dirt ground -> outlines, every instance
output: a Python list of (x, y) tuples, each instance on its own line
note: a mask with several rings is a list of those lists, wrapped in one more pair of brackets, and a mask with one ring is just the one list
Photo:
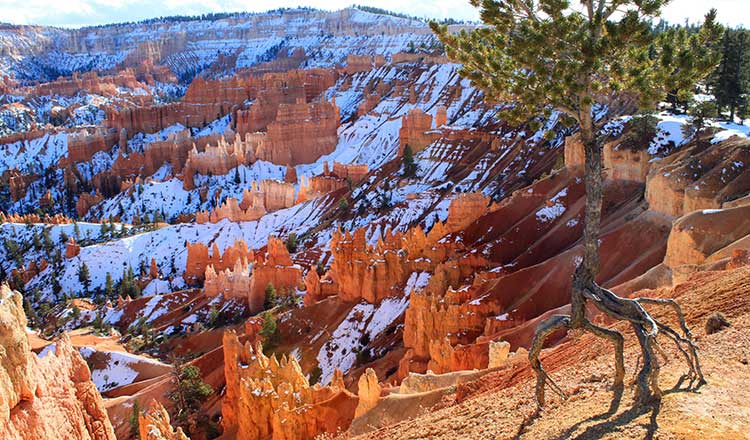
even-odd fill
[[(612, 398), (613, 352), (610, 345), (589, 335), (574, 335), (543, 354), (543, 364), (569, 396), (565, 401), (547, 390), (548, 407), (537, 415), (534, 394), (534, 377), (526, 362), (486, 376), (475, 382), (459, 387), (450, 401), (420, 417), (368, 433), (358, 439), (438, 440), (447, 439), (750, 439), (750, 284), (750, 266), (730, 271), (697, 273), (688, 282), (674, 288), (643, 292), (639, 296), (675, 297), (682, 306), (700, 350), (700, 359), (708, 384), (690, 391), (685, 384), (675, 387), (688, 368), (670, 341), (661, 338), (661, 344), (668, 357), (661, 370), (660, 385), (665, 394), (660, 403), (649, 407), (633, 408), (633, 384), (639, 350), (634, 336), (622, 322), (613, 326), (626, 334), (626, 389), (620, 404), (610, 411)], [(718, 311), (724, 313), (732, 324), (728, 329), (706, 336), (704, 329), (707, 316)], [(649, 307), (660, 318), (670, 316), (669, 309)]]

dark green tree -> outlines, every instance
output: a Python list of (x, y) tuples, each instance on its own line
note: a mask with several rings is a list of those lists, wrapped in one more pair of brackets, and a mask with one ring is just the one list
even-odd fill
[(418, 167), (414, 159), (412, 148), (408, 144), (404, 147), (403, 156), (403, 176), (408, 178), (409, 177), (415, 177)]
[[(642, 347), (642, 368), (638, 375), (638, 402), (644, 402), (662, 396), (657, 382), (659, 369), (655, 357), (657, 333), (666, 334), (687, 351), (691, 373), (704, 383), (689, 331), (682, 335), (656, 320), (641, 306), (653, 300), (622, 298), (598, 285), (595, 280), (599, 270), (599, 240), (602, 199), (602, 147), (606, 138), (598, 131), (613, 115), (595, 118), (594, 111), (598, 105), (612, 104), (623, 95), (636, 98), (641, 108), (651, 108), (671, 91), (681, 97), (689, 96), (694, 84), (713, 70), (719, 62), (716, 46), (723, 30), (715, 22), (716, 10), (710, 12), (700, 30), (689, 34), (685, 28), (671, 28), (659, 34), (653, 33), (651, 24), (668, 0), (580, 0), (572, 8), (570, 0), (471, 0), (471, 4), (478, 7), (485, 26), (453, 34), (443, 25), (433, 22), (431, 26), (445, 46), (448, 56), (463, 64), (461, 74), (483, 90), (489, 99), (508, 104), (502, 114), (509, 122), (519, 124), (541, 114), (548, 116), (557, 111), (563, 114), (565, 125), (577, 125), (585, 154), (585, 184), (586, 192), (583, 260), (575, 271), (571, 296), (571, 315), (555, 315), (539, 324), (529, 352), (530, 363), (537, 375), (536, 395), (539, 406), (544, 406), (545, 385), (549, 382), (553, 390), (562, 393), (542, 367), (539, 357), (545, 338), (558, 331), (580, 329), (611, 340), (615, 347), (615, 402), (619, 402), (624, 384), (624, 338), (620, 332), (595, 325), (586, 316), (586, 302), (590, 301), (611, 318), (630, 321)], [(540, 128), (541, 122), (530, 123), (532, 129)]]
[(106, 299), (113, 300), (115, 299), (115, 294), (114, 283), (111, 275), (110, 272), (107, 272), (105, 277), (105, 281), (104, 294), (106, 298)]
[(84, 260), (79, 267), (78, 274), (78, 278), (79, 282), (83, 285), (85, 292), (88, 293), (90, 286), (91, 281), (89, 269)]
[(276, 320), (272, 313), (268, 311), (266, 311), (261, 315), (263, 319), (262, 327), (259, 333), (259, 335), (263, 337), (263, 348), (265, 352), (271, 350), (278, 344), (278, 330)]
[(196, 366), (192, 365), (184, 365), (181, 361), (177, 360), (173, 363), (173, 379), (175, 386), (174, 390), (169, 396), (176, 406), (176, 421), (181, 425), (185, 426), (189, 418), (199, 410), (202, 403), (213, 393), (213, 389), (202, 380), (200, 369)]
[(740, 110), (740, 117), (744, 117), (750, 88), (750, 40), (750, 31), (743, 29), (727, 29), (724, 34), (722, 45), (722, 56), (720, 65), (713, 74), (712, 88), (720, 114), (725, 108), (729, 108), (729, 120), (734, 121), (735, 114)]
[(277, 295), (276, 290), (272, 283), (268, 283), (265, 289), (264, 309), (270, 309), (277, 305)]

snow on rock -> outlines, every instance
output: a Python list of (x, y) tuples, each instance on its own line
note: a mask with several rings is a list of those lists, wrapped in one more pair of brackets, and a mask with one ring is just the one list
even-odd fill
[[(318, 364), (322, 371), (320, 384), (328, 384), (333, 377), (336, 368), (344, 373), (348, 372), (355, 364), (358, 354), (353, 350), (361, 345), (362, 336), (367, 335), (371, 341), (404, 313), (408, 305), (408, 297), (409, 289), (407, 294), (399, 298), (386, 298), (379, 305), (375, 305), (363, 302), (355, 305), (346, 317), (333, 332), (330, 338), (321, 348), (317, 356)], [(419, 274), (413, 273), (409, 280), (413, 287), (423, 283), (425, 286), (430, 275), (423, 273)]]
[(564, 188), (550, 199), (550, 203), (536, 212), (536, 219), (540, 222), (544, 223), (552, 221), (563, 215), (567, 208), (562, 202), (561, 199), (567, 196), (567, 188)]

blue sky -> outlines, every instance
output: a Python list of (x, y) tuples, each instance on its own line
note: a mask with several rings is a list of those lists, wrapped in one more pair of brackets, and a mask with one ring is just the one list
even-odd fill
[[(83, 0), (0, 0), (0, 22), (8, 22), (16, 24), (39, 24), (72, 27), (138, 20), (169, 15), (194, 15), (213, 12), (260, 11), (281, 7), (309, 6), (330, 10), (344, 8), (354, 3), (373, 6), (423, 17), (440, 18), (477, 19), (476, 10), (465, 0), (273, 0), (267, 2), (232, 0)], [(674, 0), (664, 11), (664, 17), (671, 22), (683, 22), (686, 18), (694, 22), (699, 21), (711, 6), (718, 8), (720, 22), (734, 26), (741, 25), (750, 28), (750, 0)]]

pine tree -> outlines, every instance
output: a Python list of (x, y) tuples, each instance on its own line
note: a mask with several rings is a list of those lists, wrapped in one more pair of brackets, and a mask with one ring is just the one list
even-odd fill
[(417, 165), (414, 160), (413, 153), (411, 146), (407, 144), (404, 148), (403, 155), (403, 177), (415, 177), (417, 170)]
[(192, 365), (184, 365), (180, 360), (174, 360), (173, 379), (175, 383), (175, 389), (169, 396), (176, 406), (176, 421), (184, 427), (191, 415), (195, 414), (198, 410), (203, 402), (213, 393), (213, 389), (202, 380), (200, 369), (196, 366)]
[(272, 283), (268, 283), (265, 289), (264, 309), (270, 309), (276, 306), (277, 301), (277, 297), (276, 290)]
[(104, 294), (106, 298), (111, 300), (116, 298), (115, 297), (114, 283), (111, 275), (110, 272), (107, 272), (105, 278), (105, 283)]
[(729, 29), (725, 31), (722, 43), (722, 57), (721, 62), (713, 76), (713, 91), (720, 113), (725, 108), (729, 108), (729, 120), (733, 121), (738, 109), (744, 114), (739, 115), (743, 118), (747, 105), (748, 95), (750, 91), (750, 40), (749, 31), (742, 29)]
[[(586, 316), (586, 301), (591, 300), (603, 312), (616, 319), (626, 319), (632, 323), (641, 343), (643, 366), (638, 376), (638, 401), (643, 402), (662, 396), (656, 380), (658, 372), (655, 356), (656, 321), (645, 310), (638, 301), (622, 298), (595, 283), (599, 268), (599, 237), (602, 202), (602, 148), (605, 138), (597, 133), (612, 115), (594, 119), (596, 104), (612, 104), (623, 91), (636, 98), (641, 108), (651, 108), (671, 91), (682, 99), (689, 96), (695, 83), (718, 66), (719, 55), (716, 45), (721, 35), (721, 27), (715, 23), (716, 10), (709, 12), (701, 29), (691, 34), (685, 28), (671, 28), (658, 35), (652, 31), (651, 24), (668, 0), (580, 0), (581, 8), (572, 8), (567, 0), (471, 0), (472, 4), (480, 8), (480, 17), (487, 26), (451, 35), (447, 26), (432, 22), (431, 26), (445, 45), (448, 56), (462, 63), (461, 73), (484, 91), (489, 99), (509, 104), (500, 115), (512, 123), (520, 124), (540, 114), (550, 116), (555, 110), (564, 116), (564, 125), (578, 125), (585, 156), (584, 180), (586, 191), (584, 241), (584, 257), (575, 272), (571, 294), (571, 316), (556, 315), (540, 323), (529, 351), (531, 365), (537, 375), (537, 400), (540, 407), (544, 405), (545, 386), (549, 381), (554, 391), (559, 391), (542, 367), (539, 357), (545, 338), (556, 331), (578, 329), (588, 331), (613, 342), (616, 354), (615, 401), (619, 402), (624, 382), (623, 336), (619, 332), (595, 325)], [(677, 343), (690, 342), (689, 351), (696, 353), (688, 332), (682, 340), (674, 336), (678, 333), (667, 326), (663, 332)], [(696, 361), (690, 361), (690, 369), (704, 382)], [(531, 129), (539, 129), (542, 122), (531, 122)]]
[(85, 292), (88, 293), (90, 286), (90, 273), (87, 264), (83, 260), (81, 264), (78, 271), (78, 278), (79, 282), (83, 285)]

